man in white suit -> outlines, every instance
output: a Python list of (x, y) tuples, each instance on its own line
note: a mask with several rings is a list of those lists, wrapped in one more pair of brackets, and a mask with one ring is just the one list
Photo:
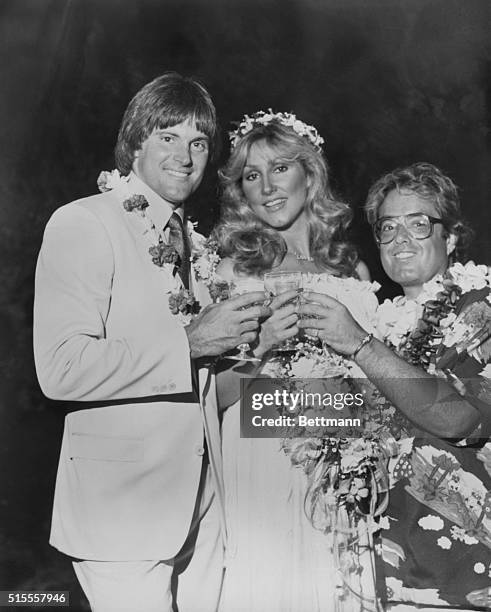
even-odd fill
[[(34, 327), (34, 348), (38, 377), (44, 393), (52, 399), (71, 401), (76, 408), (66, 416), (56, 487), (50, 543), (71, 557), (78, 578), (94, 612), (169, 612), (177, 606), (180, 612), (213, 612), (217, 606), (222, 577), (221, 506), (221, 463), (213, 375), (205, 368), (199, 368), (200, 357), (218, 355), (255, 338), (259, 320), (268, 314), (266, 307), (254, 305), (263, 295), (254, 293), (207, 307), (187, 326), (182, 325), (169, 309), (169, 291), (175, 290), (178, 271), (185, 287), (190, 278), (184, 253), (175, 266), (156, 266), (148, 250), (158, 245), (178, 247), (174, 228), (185, 228), (182, 205), (200, 183), (217, 135), (215, 108), (207, 91), (197, 81), (167, 72), (142, 88), (131, 101), (123, 119), (116, 148), (117, 169), (127, 178), (113, 180), (112, 190), (71, 203), (58, 209), (47, 224), (36, 272)], [(188, 233), (183, 229), (180, 238), (188, 252)]]

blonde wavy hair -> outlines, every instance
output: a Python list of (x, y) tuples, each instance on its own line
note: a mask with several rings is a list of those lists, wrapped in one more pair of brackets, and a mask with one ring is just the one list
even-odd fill
[(261, 221), (251, 209), (242, 189), (243, 171), (251, 146), (261, 140), (277, 150), (285, 161), (301, 163), (310, 184), (305, 205), (307, 213), (310, 253), (318, 267), (342, 276), (354, 275), (358, 257), (355, 247), (346, 240), (346, 232), (352, 220), (352, 211), (350, 206), (335, 199), (329, 184), (327, 163), (322, 153), (304, 137), (297, 134), (289, 127), (275, 121), (264, 125), (256, 126), (237, 142), (226, 165), (219, 172), (222, 190), (221, 199), (221, 217), (214, 231), (222, 257), (228, 257), (234, 262), (234, 272), (260, 277), (263, 273), (280, 264), (288, 250), (281, 233)]

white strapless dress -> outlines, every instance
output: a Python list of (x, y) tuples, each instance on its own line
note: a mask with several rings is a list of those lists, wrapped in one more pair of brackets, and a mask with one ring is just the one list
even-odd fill
[[(307, 517), (304, 507), (304, 501), (307, 489), (307, 479), (302, 469), (292, 467), (290, 459), (280, 447), (280, 439), (240, 438), (240, 412), (238, 403), (225, 411), (223, 422), (223, 450), (225, 501), (227, 526), (226, 570), (220, 612), (324, 612), (369, 610), (373, 608), (374, 586), (370, 549), (365, 549), (364, 571), (349, 585), (354, 592), (363, 595), (361, 599), (355, 594), (340, 600), (339, 595), (343, 579), (332, 544), (332, 536), (314, 528)], [(361, 325), (368, 330), (373, 330), (377, 300), (374, 294), (378, 287), (375, 283), (333, 277), (326, 274), (310, 274), (304, 276), (304, 288), (331, 295), (346, 305)], [(366, 545), (368, 538), (366, 531), (360, 537)]]

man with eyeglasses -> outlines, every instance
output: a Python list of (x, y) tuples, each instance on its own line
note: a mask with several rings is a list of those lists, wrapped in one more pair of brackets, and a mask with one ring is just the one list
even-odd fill
[[(392, 335), (386, 335), (387, 324), (379, 340), (361, 328), (343, 305), (328, 296), (305, 292), (299, 325), (314, 334), (336, 351), (351, 358), (396, 409), (395, 417), (407, 423), (407, 428), (397, 430), (395, 418), (390, 434), (401, 440), (398, 453), (389, 465), (390, 485), (387, 515), (389, 525), (378, 541), (381, 554), (377, 559), (377, 592), (389, 612), (491, 608), (491, 471), (486, 461), (491, 448), (487, 443), (491, 416), (490, 396), (482, 393), (482, 377), (489, 377), (491, 318), (489, 283), (484, 282), (480, 291), (462, 301), (441, 283), (430, 300), (426, 283), (445, 273), (453, 261), (460, 258), (470, 231), (462, 220), (457, 189), (453, 181), (430, 163), (417, 163), (384, 175), (370, 189), (366, 206), (367, 216), (379, 247), (382, 265), (390, 278), (401, 285), (404, 294), (392, 302)], [(472, 304), (472, 300), (479, 301), (482, 316), (477, 325), (480, 354), (465, 351), (448, 365), (429, 367), (433, 349), (443, 337), (441, 319), (449, 314), (457, 316)], [(423, 340), (424, 352), (418, 351), (418, 342)], [(443, 306), (439, 303), (442, 294), (447, 300)], [(441, 314), (435, 309), (451, 306)], [(407, 332), (403, 325), (411, 318)], [(400, 338), (390, 344), (397, 334), (399, 328)]]
[(459, 249), (469, 231), (460, 218), (459, 204), (456, 188), (451, 181), (430, 164), (420, 163), (408, 169), (387, 174), (372, 187), (368, 198), (367, 217), (373, 228), (375, 238), (379, 246), (382, 265), (390, 278), (401, 285), (407, 298), (415, 298), (420, 292), (423, 284), (447, 269), (450, 259), (455, 259), (457, 245)]

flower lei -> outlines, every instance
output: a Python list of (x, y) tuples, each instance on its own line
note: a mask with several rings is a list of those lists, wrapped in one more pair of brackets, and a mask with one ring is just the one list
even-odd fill
[(393, 301), (387, 300), (379, 307), (379, 330), (387, 345), (394, 349), (400, 356), (410, 363), (421, 367), (431, 374), (447, 377), (463, 393), (462, 384), (450, 370), (466, 354), (471, 356), (479, 363), (484, 365), (491, 355), (491, 269), (482, 265), (477, 265), (471, 261), (466, 264), (457, 263), (448, 268), (444, 274), (436, 277), (424, 285), (421, 293), (416, 300), (408, 300), (404, 297), (397, 297)]
[[(380, 455), (385, 453), (380, 449), (387, 441), (392, 442), (392, 433), (388, 428), (394, 421), (395, 410), (365, 377), (354, 363), (329, 349), (326, 345), (320, 347), (316, 340), (307, 338), (305, 342), (298, 342), (291, 356), (275, 358), (269, 361), (261, 373), (276, 379), (281, 379), (289, 391), (299, 391), (305, 387), (308, 392), (310, 383), (301, 379), (332, 379), (336, 387), (348, 388), (352, 392), (362, 392), (364, 399), (363, 414), (357, 413), (362, 421), (361, 427), (350, 427), (344, 438), (332, 438), (333, 431), (327, 427), (311, 426), (301, 427), (297, 425), (287, 429), (281, 445), (284, 452), (289, 455), (293, 466), (301, 467), (308, 477), (322, 464), (326, 469), (315, 486), (325, 492), (329, 489), (336, 498), (337, 507), (344, 506), (353, 515), (376, 514), (376, 501), (369, 512), (363, 500), (373, 501), (377, 491), (372, 490), (371, 471), (375, 466)], [(309, 417), (324, 416), (324, 408), (307, 407), (299, 407), (293, 412), (288, 406), (288, 415), (293, 416), (303, 415)], [(317, 516), (315, 520), (324, 531), (328, 527), (324, 522), (330, 520), (328, 516)]]
[(216, 271), (217, 267), (221, 260), (218, 250), (218, 243), (215, 238), (210, 237), (204, 242), (203, 247), (200, 252), (196, 252), (193, 258), (193, 265), (196, 275), (204, 284), (208, 289), (211, 299), (215, 303), (228, 299), (230, 296), (231, 284), (219, 276)]
[[(125, 210), (129, 213), (139, 215), (146, 228), (145, 232), (152, 236), (155, 244), (150, 247), (148, 251), (153, 263), (160, 268), (169, 272), (174, 280), (175, 287), (169, 294), (169, 307), (172, 314), (176, 316), (182, 325), (187, 325), (200, 310), (200, 305), (191, 291), (181, 286), (180, 281), (176, 273), (176, 267), (179, 262), (179, 254), (173, 246), (165, 242), (161, 231), (157, 229), (145, 212), (149, 205), (147, 199), (141, 194), (131, 192), (129, 185), (129, 176), (122, 176), (117, 169), (111, 172), (101, 171), (97, 183), (100, 191), (117, 190), (124, 199), (122, 203)], [(191, 259), (192, 263), (199, 262), (196, 268), (196, 277), (203, 280), (207, 284), (214, 284), (216, 266), (220, 260), (216, 252), (216, 246), (195, 231), (195, 223), (188, 220), (187, 225), (187, 231), (192, 246)], [(209, 262), (208, 270), (205, 263), (207, 257)]]
[(245, 115), (238, 125), (237, 129), (229, 132), (231, 144), (231, 148), (234, 149), (241, 138), (254, 129), (257, 125), (264, 126), (274, 122), (292, 128), (295, 133), (308, 139), (314, 147), (321, 151), (321, 146), (325, 141), (319, 134), (316, 128), (305, 123), (300, 120), (293, 113), (282, 112), (274, 113), (270, 107), (267, 112), (259, 111), (251, 115)]
[[(389, 485), (386, 467), (389, 457), (397, 453), (397, 444), (388, 428), (394, 423), (395, 410), (364, 376), (356, 364), (309, 337), (305, 341), (297, 343), (294, 352), (287, 356), (271, 359), (261, 373), (276, 379), (282, 379), (282, 384), (290, 391), (313, 391), (312, 383), (301, 379), (320, 379), (338, 390), (364, 393), (364, 406), (352, 416), (360, 417), (362, 426), (347, 428), (346, 437), (335, 437), (335, 432), (328, 427), (301, 427), (297, 425), (285, 429), (281, 444), (282, 451), (289, 457), (292, 467), (303, 471), (307, 484), (304, 504), (306, 515), (314, 527), (329, 537), (338, 569), (337, 596), (342, 599), (354, 591), (351, 577), (363, 572), (363, 562), (359, 556), (360, 533), (376, 531), (376, 522), (387, 507)], [(283, 413), (293, 416), (303, 415), (313, 417), (325, 415), (325, 410), (310, 406), (297, 406), (294, 411), (286, 406)], [(360, 599), (364, 601), (363, 593), (356, 593)]]

